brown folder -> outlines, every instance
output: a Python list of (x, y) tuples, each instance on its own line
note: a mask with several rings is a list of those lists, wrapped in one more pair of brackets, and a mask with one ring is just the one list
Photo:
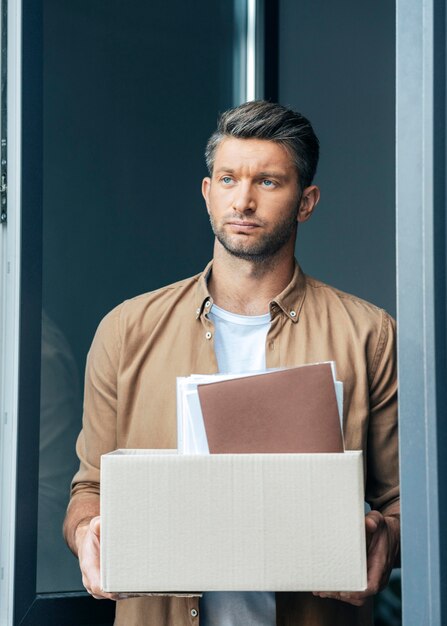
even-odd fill
[(198, 391), (210, 453), (288, 453), (343, 452), (343, 441), (332, 372), (329, 362), (309, 365), (208, 384), (198, 385)]

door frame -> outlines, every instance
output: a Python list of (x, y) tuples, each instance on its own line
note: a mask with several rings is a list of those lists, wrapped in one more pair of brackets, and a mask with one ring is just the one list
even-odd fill
[(400, 414), (400, 461), (402, 508), (401, 538), (402, 542), (402, 574), (403, 622), (405, 626), (438, 626), (447, 620), (447, 542), (444, 531), (447, 520), (446, 499), (441, 497), (447, 480), (447, 459), (441, 444), (447, 441), (446, 294), (446, 192), (445, 183), (446, 151), (445, 135), (446, 117), (446, 56), (445, 3), (441, 0), (397, 0), (396, 95), (396, 205), (398, 335)]

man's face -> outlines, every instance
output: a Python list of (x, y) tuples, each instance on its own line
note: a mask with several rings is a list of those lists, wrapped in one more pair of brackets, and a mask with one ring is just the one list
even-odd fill
[(222, 246), (233, 255), (249, 260), (262, 260), (273, 256), (286, 245), (294, 246), (300, 202), (300, 192), (296, 167), (286, 149), (274, 142), (266, 140), (227, 138), (221, 142), (216, 151), (212, 179), (204, 178), (202, 189), (214, 234)]

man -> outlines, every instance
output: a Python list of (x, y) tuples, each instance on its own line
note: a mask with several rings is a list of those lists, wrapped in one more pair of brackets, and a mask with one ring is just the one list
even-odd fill
[(130, 300), (113, 310), (100, 324), (87, 360), (84, 421), (77, 449), (82, 464), (74, 479), (64, 530), (68, 544), (79, 559), (85, 587), (96, 597), (114, 597), (101, 591), (99, 583), (99, 455), (120, 447), (174, 448), (176, 443), (175, 377), (221, 371), (241, 371), (335, 360), (339, 379), (344, 382), (344, 428), (346, 448), (365, 450), (366, 496), (373, 510), (365, 517), (368, 540), (368, 589), (361, 593), (204, 594), (203, 600), (174, 598), (139, 598), (118, 601), (116, 624), (125, 626), (202, 624), (223, 626), (252, 624), (322, 626), (371, 624), (371, 596), (386, 584), (399, 548), (399, 511), (394, 324), (385, 311), (305, 276), (293, 258), (298, 225), (308, 220), (319, 200), (319, 189), (312, 183), (318, 160), (318, 141), (309, 122), (302, 116), (279, 105), (261, 101), (248, 103), (224, 113), (205, 150), (210, 177), (204, 179), (202, 189), (215, 237), (214, 258), (202, 274)]

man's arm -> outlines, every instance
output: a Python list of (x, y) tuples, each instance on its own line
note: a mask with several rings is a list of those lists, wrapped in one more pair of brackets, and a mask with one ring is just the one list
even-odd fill
[(73, 554), (78, 557), (77, 535), (79, 530), (84, 527), (89, 525), (91, 520), (100, 514), (99, 503), (99, 497), (92, 494), (86, 494), (85, 496), (72, 499), (68, 507), (63, 526), (63, 532), (65, 540)]
[(392, 569), (395, 565), (400, 546), (400, 521), (399, 516), (383, 515), (377, 511), (371, 511), (365, 518), (367, 538), (368, 560), (368, 586), (364, 593), (356, 594), (342, 594), (345, 599), (361, 605), (366, 597), (377, 593), (387, 585)]
[(376, 594), (384, 588), (387, 584), (398, 554), (400, 545), (400, 522), (398, 516), (385, 516), (377, 511), (372, 511), (365, 516), (368, 555), (367, 560), (367, 588), (361, 592), (313, 592), (316, 596), (341, 600), (357, 606), (362, 606), (369, 596)]
[(72, 552), (78, 557), (84, 586), (94, 597), (115, 599), (114, 595), (101, 592), (100, 584), (100, 461), (101, 455), (116, 449), (117, 366), (119, 359), (120, 344), (118, 323), (120, 306), (102, 320), (95, 335), (87, 360), (85, 383), (83, 427), (77, 443), (77, 453), (80, 460), (80, 468), (73, 480), (71, 498), (64, 523), (64, 537)]
[(117, 599), (117, 595), (103, 592), (100, 583), (100, 532), (99, 499), (96, 495), (91, 494), (83, 497), (74, 499), (70, 502), (64, 522), (64, 537), (71, 550), (78, 558), (82, 576), (83, 585), (90, 594), (97, 599)]
[(366, 499), (370, 504), (372, 509), (365, 517), (365, 522), (367, 549), (367, 588), (364, 592), (340, 593), (326, 593), (315, 592), (314, 595), (342, 600), (357, 606), (363, 605), (368, 597), (377, 593), (385, 587), (388, 582), (392, 569), (396, 565), (400, 551), (400, 514), (398, 460), (397, 391), (397, 373), (395, 331), (394, 321), (383, 311), (382, 326), (377, 339), (370, 374), (370, 412), (368, 432), (366, 466), (367, 470)]

